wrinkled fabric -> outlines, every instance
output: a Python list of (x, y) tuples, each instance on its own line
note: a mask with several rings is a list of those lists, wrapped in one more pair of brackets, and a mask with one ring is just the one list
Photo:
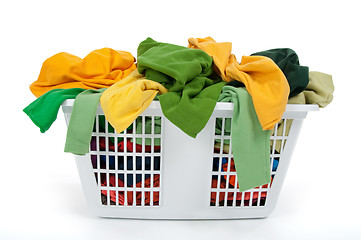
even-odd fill
[(151, 103), (157, 94), (165, 94), (168, 90), (159, 83), (147, 79), (136, 70), (125, 78), (105, 90), (100, 99), (100, 102), (105, 116), (108, 121), (115, 129), (118, 134), (130, 126), (134, 121)]
[(67, 89), (72, 88), (95, 89), (107, 88), (128, 75), (136, 69), (135, 60), (133, 56), (128, 52), (115, 50), (108, 48), (102, 48), (91, 52), (83, 59), (68, 53), (63, 52), (56, 54), (48, 59), (44, 62), (37, 80), (30, 85), (31, 92), (37, 97), (53, 89)]
[(207, 37), (205, 38), (189, 38), (188, 41), (188, 48), (197, 49), (203, 50), (204, 51), (211, 56), (213, 60), (214, 66), (213, 66), (216, 72), (223, 80), (227, 82), (231, 81), (230, 77), (226, 75), (226, 69), (227, 67), (230, 63), (230, 57), (235, 55), (231, 54), (232, 48), (232, 43), (228, 42), (222, 42), (218, 43), (213, 39), (211, 37)]
[(149, 38), (140, 43), (137, 51), (138, 59), (137, 67), (140, 73), (145, 73), (145, 78), (160, 83), (170, 91), (159, 96), (159, 99), (163, 113), (167, 119), (177, 126), (185, 133), (194, 138), (204, 127), (208, 121), (213, 111), (222, 88), (225, 84), (214, 72), (212, 68), (212, 59), (206, 52), (196, 49), (191, 49), (184, 47), (166, 43), (157, 42)]
[(35, 100), (31, 103), (25, 108), (23, 110), (30, 118), (36, 126), (40, 128), (41, 133), (46, 132), (51, 126), (56, 119), (58, 114), (59, 109), (61, 105), (65, 100), (70, 99), (75, 99), (80, 93), (84, 91), (84, 89), (78, 88), (72, 88), (70, 89), (55, 89), (48, 92), (44, 94)]
[(67, 152), (79, 155), (83, 155), (89, 152), (89, 148), (93, 129), (96, 111), (99, 103), (99, 99), (101, 95), (105, 89), (93, 90), (95, 89), (89, 89), (81, 93), (75, 98), (69, 122), (64, 152)]
[(269, 130), (264, 131), (259, 122), (250, 96), (245, 88), (237, 88), (230, 86), (225, 86), (219, 98), (219, 102), (233, 102), (234, 104), (231, 133), (231, 141), (239, 188), (241, 192), (270, 182), (270, 132)]
[(240, 81), (244, 84), (252, 98), (253, 102), (258, 118), (263, 130), (267, 130), (272, 129), (277, 122), (280, 121), (285, 110), (290, 90), (286, 77), (280, 69), (270, 58), (261, 56), (243, 56), (240, 64), (236, 59), (235, 55), (231, 54), (231, 43), (218, 43), (209, 37), (207, 38), (191, 38), (188, 40), (190, 48), (200, 49), (210, 54), (213, 58), (216, 70), (223, 80), (227, 82), (234, 80)]
[(288, 104), (316, 104), (322, 108), (326, 107), (328, 104), (332, 102), (333, 98), (334, 86), (332, 76), (321, 72), (314, 71), (310, 71), (309, 76), (309, 83), (306, 88), (303, 92), (289, 99)]
[(276, 49), (272, 49), (251, 54), (251, 56), (263, 56), (268, 57), (273, 60), (286, 76), (288, 82), (290, 87), (290, 91), (289, 98), (294, 96), (300, 93), (305, 89), (309, 82), (309, 70), (307, 66), (302, 66), (299, 64), (299, 60), (298, 56), (294, 50), (287, 48), (278, 48)]
[[(299, 94), (289, 99), (288, 104), (317, 104), (320, 108), (324, 108), (332, 102), (333, 98), (334, 86), (332, 76), (328, 74), (320, 72), (314, 71), (309, 71), (309, 83), (305, 90)], [(293, 120), (289, 118), (286, 122), (285, 136), (288, 136)], [(282, 136), (284, 127), (284, 121), (280, 121), (277, 131), (277, 136)], [(275, 148), (279, 153), (281, 149), (281, 141), (276, 141)], [(273, 146), (273, 141), (271, 141), (271, 149)], [(271, 135), (274, 134), (274, 130), (272, 130)]]

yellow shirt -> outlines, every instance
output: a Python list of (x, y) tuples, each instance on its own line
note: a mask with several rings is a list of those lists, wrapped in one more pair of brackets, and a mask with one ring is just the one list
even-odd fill
[(105, 116), (108, 121), (115, 129), (118, 134), (131, 125), (132, 122), (147, 108), (158, 93), (166, 93), (168, 90), (159, 83), (145, 79), (144, 75), (140, 74), (137, 69), (127, 77), (113, 85), (103, 92), (100, 101)]
[(55, 55), (49, 58), (44, 62), (37, 80), (30, 85), (30, 89), (35, 96), (38, 97), (51, 90), (60, 88), (65, 89), (73, 88), (94, 89), (106, 88), (112, 85), (128, 75), (136, 69), (135, 60), (133, 56), (128, 52), (115, 50), (108, 48), (102, 48), (91, 52), (83, 59), (68, 53), (62, 52)]
[(215, 42), (210, 36), (206, 38), (191, 38), (188, 40), (189, 44), (189, 48), (201, 49), (210, 55), (213, 59), (215, 70), (224, 81), (228, 82), (234, 80), (242, 82), (251, 96), (258, 118), (263, 130), (267, 130), (272, 129), (277, 122), (280, 121), (286, 107), (290, 90), (288, 82), (284, 74), (274, 62), (270, 58), (262, 56), (243, 56), (241, 63), (238, 63), (235, 55), (231, 54), (231, 50), (232, 44), (228, 42), (222, 43)]

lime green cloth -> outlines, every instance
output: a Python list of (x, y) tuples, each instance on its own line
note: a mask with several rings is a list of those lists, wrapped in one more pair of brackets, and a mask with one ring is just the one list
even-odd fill
[(219, 99), (220, 102), (233, 102), (234, 106), (231, 131), (231, 142), (239, 188), (241, 192), (270, 182), (271, 178), (270, 173), (270, 131), (268, 130), (263, 131), (254, 108), (251, 96), (249, 94), (245, 88), (237, 88), (226, 85), (223, 89)]
[(81, 88), (71, 88), (69, 89), (54, 89), (47, 92), (39, 97), (25, 108), (23, 110), (31, 119), (35, 125), (39, 127), (41, 132), (43, 133), (47, 131), (56, 119), (61, 104), (67, 99), (74, 99), (80, 93), (85, 90)]
[(90, 144), (96, 111), (99, 101), (101, 94), (104, 92), (105, 88), (97, 90), (90, 89), (83, 92), (76, 97), (73, 106), (72, 112), (69, 123), (66, 140), (64, 151), (72, 153), (79, 155), (83, 155), (89, 152), (89, 146)]
[(157, 42), (150, 38), (148, 38), (139, 44), (137, 52), (138, 58), (137, 66), (140, 73), (145, 73), (145, 78), (160, 83), (170, 91), (159, 96), (159, 100), (165, 117), (174, 124), (191, 137), (195, 137), (204, 127), (208, 121), (213, 111), (222, 88), (226, 84), (213, 72), (212, 59), (208, 54), (201, 50), (188, 48), (166, 43)]

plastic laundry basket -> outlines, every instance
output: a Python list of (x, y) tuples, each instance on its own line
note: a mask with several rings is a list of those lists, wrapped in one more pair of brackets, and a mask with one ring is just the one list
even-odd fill
[[(231, 136), (224, 130), (233, 115), (233, 103), (218, 103), (208, 123), (195, 139), (188, 136), (164, 117), (159, 102), (154, 101), (134, 122), (130, 127), (120, 134), (116, 134), (111, 126), (105, 119), (101, 107), (97, 109), (95, 122), (89, 154), (82, 156), (75, 155), (76, 161), (81, 182), (89, 207), (96, 215), (104, 217), (153, 219), (223, 219), (246, 218), (259, 218), (268, 216), (275, 207), (303, 121), (309, 111), (319, 110), (317, 105), (287, 105), (282, 121), (275, 126), (275, 130), (271, 137), (271, 156), (270, 160), (272, 181), (271, 183), (240, 193), (237, 188), (237, 180), (230, 143)], [(68, 125), (74, 100), (67, 100), (61, 105)]]

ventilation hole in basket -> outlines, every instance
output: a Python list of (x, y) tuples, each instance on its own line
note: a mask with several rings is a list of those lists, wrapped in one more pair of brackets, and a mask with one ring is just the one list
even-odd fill
[(282, 143), (282, 140), (278, 140), (274, 141), (275, 146), (274, 149), (275, 147), (275, 152), (273, 153), (276, 153), (276, 151), (281, 152), (284, 146), (284, 143)]
[(213, 160), (213, 164), (212, 171), (214, 172), (218, 172), (219, 166), (219, 157), (214, 157)]
[(154, 142), (153, 151), (155, 153), (160, 153), (161, 151), (161, 138), (154, 138)]
[(107, 160), (108, 160), (109, 171), (110, 170), (115, 170), (115, 156), (109, 155)]
[(136, 206), (142, 206), (141, 201), (142, 203), (142, 192), (138, 191), (136, 191)]
[(265, 206), (266, 201), (267, 197), (267, 192), (261, 192), (260, 206)]
[(102, 169), (106, 169), (106, 156), (105, 155), (102, 155), (98, 156), (100, 160), (99, 163), (100, 164), (99, 168)]
[(235, 188), (235, 182), (236, 176), (234, 175), (229, 175), (229, 183), (228, 188), (233, 189)]
[(211, 189), (212, 188), (217, 188), (218, 178), (218, 176), (216, 175), (212, 175)]
[(124, 206), (125, 201), (124, 197), (125, 199), (124, 195), (124, 191), (118, 191), (118, 204), (122, 206)]
[(147, 206), (150, 206), (150, 193), (151, 192), (147, 191), (145, 192), (144, 193), (144, 200), (145, 204), (143, 205)]
[(133, 191), (126, 191), (126, 195), (127, 199), (126, 203), (128, 203), (125, 205), (132, 206), (133, 204)]
[(143, 142), (142, 138), (137, 138), (135, 139), (136, 143), (136, 148), (135, 149), (137, 153), (141, 153), (142, 152), (142, 148)]
[(150, 145), (151, 147), (153, 143), (151, 138), (145, 138), (144, 141), (145, 147), (144, 145), (144, 150), (141, 150), (147, 152), (152, 152), (150, 151), (151, 149)]
[(221, 118), (216, 118), (215, 131), (215, 135), (221, 135), (222, 133), (222, 129), (223, 119)]
[(113, 152), (115, 151), (114, 137), (109, 137), (108, 140), (108, 151)]
[(115, 184), (116, 178), (115, 174), (111, 173), (107, 173), (108, 175), (108, 177), (106, 181), (108, 181), (109, 185), (109, 186), (114, 187), (115, 187)]
[(214, 151), (212, 151), (216, 154), (219, 154), (220, 152), (220, 141), (222, 140), (218, 139), (215, 139), (214, 142)]
[(228, 178), (228, 176), (226, 175), (222, 175), (221, 177), (221, 181), (220, 188), (223, 189), (227, 188), (226, 183), (226, 182)]
[(152, 158), (150, 157), (145, 157), (145, 163), (144, 170), (151, 170), (151, 164)]
[(110, 190), (109, 193), (111, 198), (110, 201), (110, 205), (116, 205), (115, 200), (116, 202), (116, 191), (112, 190)]
[(139, 134), (143, 134), (142, 129), (143, 131), (143, 124), (142, 117), (140, 116), (138, 117), (137, 117), (135, 121), (136, 127), (136, 132), (134, 133)]
[(210, 197), (210, 206), (215, 206), (216, 204), (215, 205), (216, 199), (216, 192), (211, 192)]
[(106, 173), (100, 173), (100, 178), (102, 185), (107, 186), (107, 184)]
[(257, 206), (258, 196), (259, 195), (258, 192), (251, 192), (250, 197), (250, 206)]
[(159, 206), (160, 193), (158, 191), (154, 191), (153, 194), (153, 206)]
[(159, 185), (160, 182), (160, 179), (161, 175), (159, 174), (154, 174), (153, 185), (153, 187), (159, 187), (160, 183)]
[(138, 157), (137, 155), (136, 160), (136, 170), (142, 170), (142, 157)]
[(131, 172), (130, 174), (126, 174), (126, 179), (125, 180), (128, 187), (131, 187), (133, 184), (133, 175)]
[(234, 193), (230, 192), (227, 194), (227, 206), (233, 206), (233, 202), (234, 198), (233, 199)]
[(225, 192), (219, 192), (219, 206), (224, 206), (225, 196)]
[(231, 125), (232, 119), (230, 118), (225, 118), (225, 121), (223, 131), (224, 136), (230, 136), (231, 134)]
[(244, 198), (242, 198), (243, 206), (249, 206), (249, 201), (250, 193), (249, 192), (245, 192), (244, 194)]
[(236, 199), (236, 204), (234, 205), (238, 206), (241, 206), (242, 200), (242, 193), (241, 192), (237, 192), (235, 195)]
[(160, 171), (160, 157), (159, 156), (155, 156), (154, 159), (154, 170)]
[(118, 187), (124, 187), (124, 175), (125, 174), (122, 173), (118, 174)]
[[(148, 180), (150, 184), (151, 179), (151, 175), (149, 174), (145, 174), (145, 181), (148, 182)], [(149, 188), (152, 186), (149, 184), (145, 184), (144, 188), (145, 186), (145, 188)]]
[(145, 121), (144, 132), (146, 134), (152, 134), (152, 123), (153, 125), (152, 121), (152, 117), (145, 117)]
[(223, 154), (228, 154), (230, 150), (230, 139), (224, 139), (223, 144)]
[(133, 170), (133, 157), (131, 156), (127, 156), (126, 167), (127, 170)]
[(122, 156), (117, 156), (118, 166), (118, 170), (124, 170), (124, 157)]
[(144, 184), (142, 176), (142, 174), (136, 174), (136, 183), (141, 183), (143, 185)]
[(278, 166), (279, 162), (279, 157), (273, 157), (275, 158), (271, 158), (271, 167), (272, 171), (277, 171)]
[(100, 133), (105, 133), (105, 125), (106, 121), (105, 120), (105, 116), (103, 115), (99, 115), (98, 118), (98, 128)]
[(98, 151), (105, 151), (105, 145), (106, 147), (105, 143), (106, 145), (105, 141), (105, 137), (99, 137)]

